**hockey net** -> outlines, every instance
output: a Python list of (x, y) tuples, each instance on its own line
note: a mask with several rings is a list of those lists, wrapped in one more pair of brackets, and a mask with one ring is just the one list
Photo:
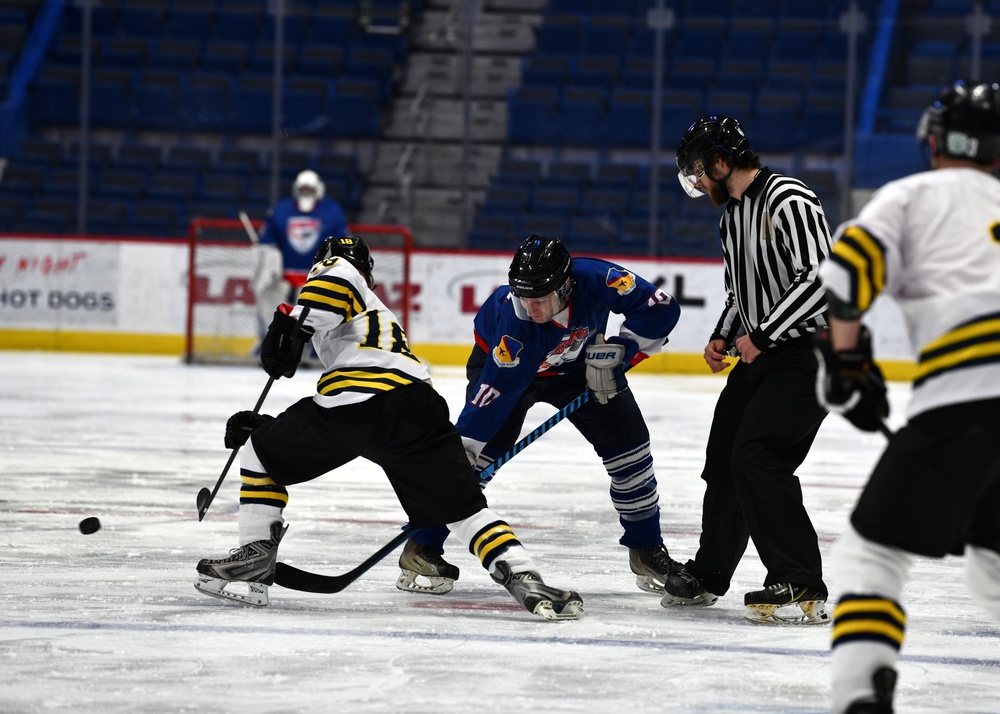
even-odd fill
[[(188, 298), (184, 358), (187, 363), (251, 364), (256, 362), (256, 346), (275, 306), (258, 305), (252, 285), (258, 262), (259, 251), (249, 232), (239, 220), (221, 219), (193, 219), (189, 226)], [(412, 251), (412, 232), (405, 226), (356, 224), (350, 226), (350, 233), (362, 236), (370, 247), (375, 264), (376, 294), (398, 316), (405, 331), (408, 326), (412, 296), (410, 277), (410, 263)], [(264, 224), (253, 221), (253, 228), (259, 232)]]

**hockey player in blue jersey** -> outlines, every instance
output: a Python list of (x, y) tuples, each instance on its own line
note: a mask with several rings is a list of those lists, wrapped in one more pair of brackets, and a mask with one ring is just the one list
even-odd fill
[[(262, 340), (271, 314), (277, 304), (294, 299), (307, 280), (313, 265), (313, 258), (325, 237), (348, 235), (347, 215), (336, 201), (325, 197), (325, 184), (313, 170), (304, 170), (297, 175), (292, 187), (292, 196), (277, 203), (270, 212), (260, 237), (258, 264), (253, 286), (257, 301), (258, 325)], [(315, 366), (319, 359), (310, 345), (306, 359), (307, 363)], [(256, 354), (259, 344), (252, 350)]]
[(281, 252), (280, 268), (282, 275), (273, 277), (284, 278), (296, 291), (303, 286), (313, 265), (313, 258), (325, 237), (348, 235), (347, 218), (341, 206), (335, 201), (325, 197), (325, 184), (313, 170), (305, 170), (298, 174), (292, 186), (292, 197), (278, 202), (269, 213), (260, 241), (262, 247), (272, 246)]
[[(531, 236), (518, 247), (509, 271), (509, 284), (499, 288), (485, 301), (474, 320), (475, 345), (467, 364), (467, 400), (457, 422), (470, 460), (481, 470), (510, 448), (517, 439), (529, 408), (540, 401), (561, 408), (589, 388), (594, 397), (567, 417), (594, 448), (611, 477), (611, 498), (624, 531), (619, 543), (629, 548), (629, 562), (641, 590), (662, 593), (666, 575), (682, 566), (670, 558), (661, 538), (657, 489), (647, 427), (624, 375), (624, 368), (660, 351), (679, 317), (680, 308), (670, 295), (624, 267), (596, 258), (573, 258), (559, 239)], [(441, 594), (450, 591), (460, 572), (441, 557), (448, 530), (444, 526), (417, 531), (403, 549), (397, 586), (400, 590)], [(605, 337), (611, 312), (625, 317), (618, 335)]]

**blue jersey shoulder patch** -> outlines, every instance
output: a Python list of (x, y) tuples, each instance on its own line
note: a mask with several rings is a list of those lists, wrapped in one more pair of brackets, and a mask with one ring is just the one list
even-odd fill
[(616, 290), (621, 295), (627, 295), (635, 289), (636, 285), (636, 281), (634, 275), (629, 271), (613, 266), (608, 271), (606, 278), (606, 282), (607, 286)]
[(502, 368), (515, 367), (519, 364), (520, 360), (519, 354), (523, 348), (523, 344), (510, 336), (505, 334), (501, 338), (492, 352), (493, 358), (497, 365)]

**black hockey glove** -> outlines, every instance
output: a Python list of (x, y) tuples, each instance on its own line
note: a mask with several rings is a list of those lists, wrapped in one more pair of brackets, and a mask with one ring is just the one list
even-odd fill
[(225, 448), (230, 449), (242, 447), (246, 442), (254, 430), (267, 423), (273, 421), (274, 417), (264, 414), (258, 414), (248, 410), (238, 412), (232, 415), (226, 423)]
[(628, 388), (624, 373), (624, 361), (627, 348), (625, 339), (618, 337), (612, 337), (610, 342), (605, 341), (604, 335), (599, 334), (591, 345), (587, 347), (585, 355), (587, 384), (599, 403), (606, 404), (619, 393)]
[(295, 373), (301, 358), (305, 344), (309, 341), (315, 332), (314, 328), (299, 324), (290, 314), (292, 307), (283, 303), (277, 309), (261, 344), (260, 357), (264, 371), (273, 378), (292, 377)]
[(858, 429), (871, 432), (880, 431), (889, 411), (886, 385), (880, 368), (873, 362), (870, 332), (863, 326), (857, 347), (853, 350), (833, 351), (828, 330), (821, 333), (816, 337), (815, 348), (819, 367), (817, 377), (817, 398), (821, 406), (832, 412), (840, 413)]

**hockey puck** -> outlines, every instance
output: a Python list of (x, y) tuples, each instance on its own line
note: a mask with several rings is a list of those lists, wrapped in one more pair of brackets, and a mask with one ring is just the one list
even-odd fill
[(93, 534), (101, 529), (101, 524), (98, 518), (94, 517), (88, 517), (79, 522), (79, 528), (80, 532), (86, 535)]

